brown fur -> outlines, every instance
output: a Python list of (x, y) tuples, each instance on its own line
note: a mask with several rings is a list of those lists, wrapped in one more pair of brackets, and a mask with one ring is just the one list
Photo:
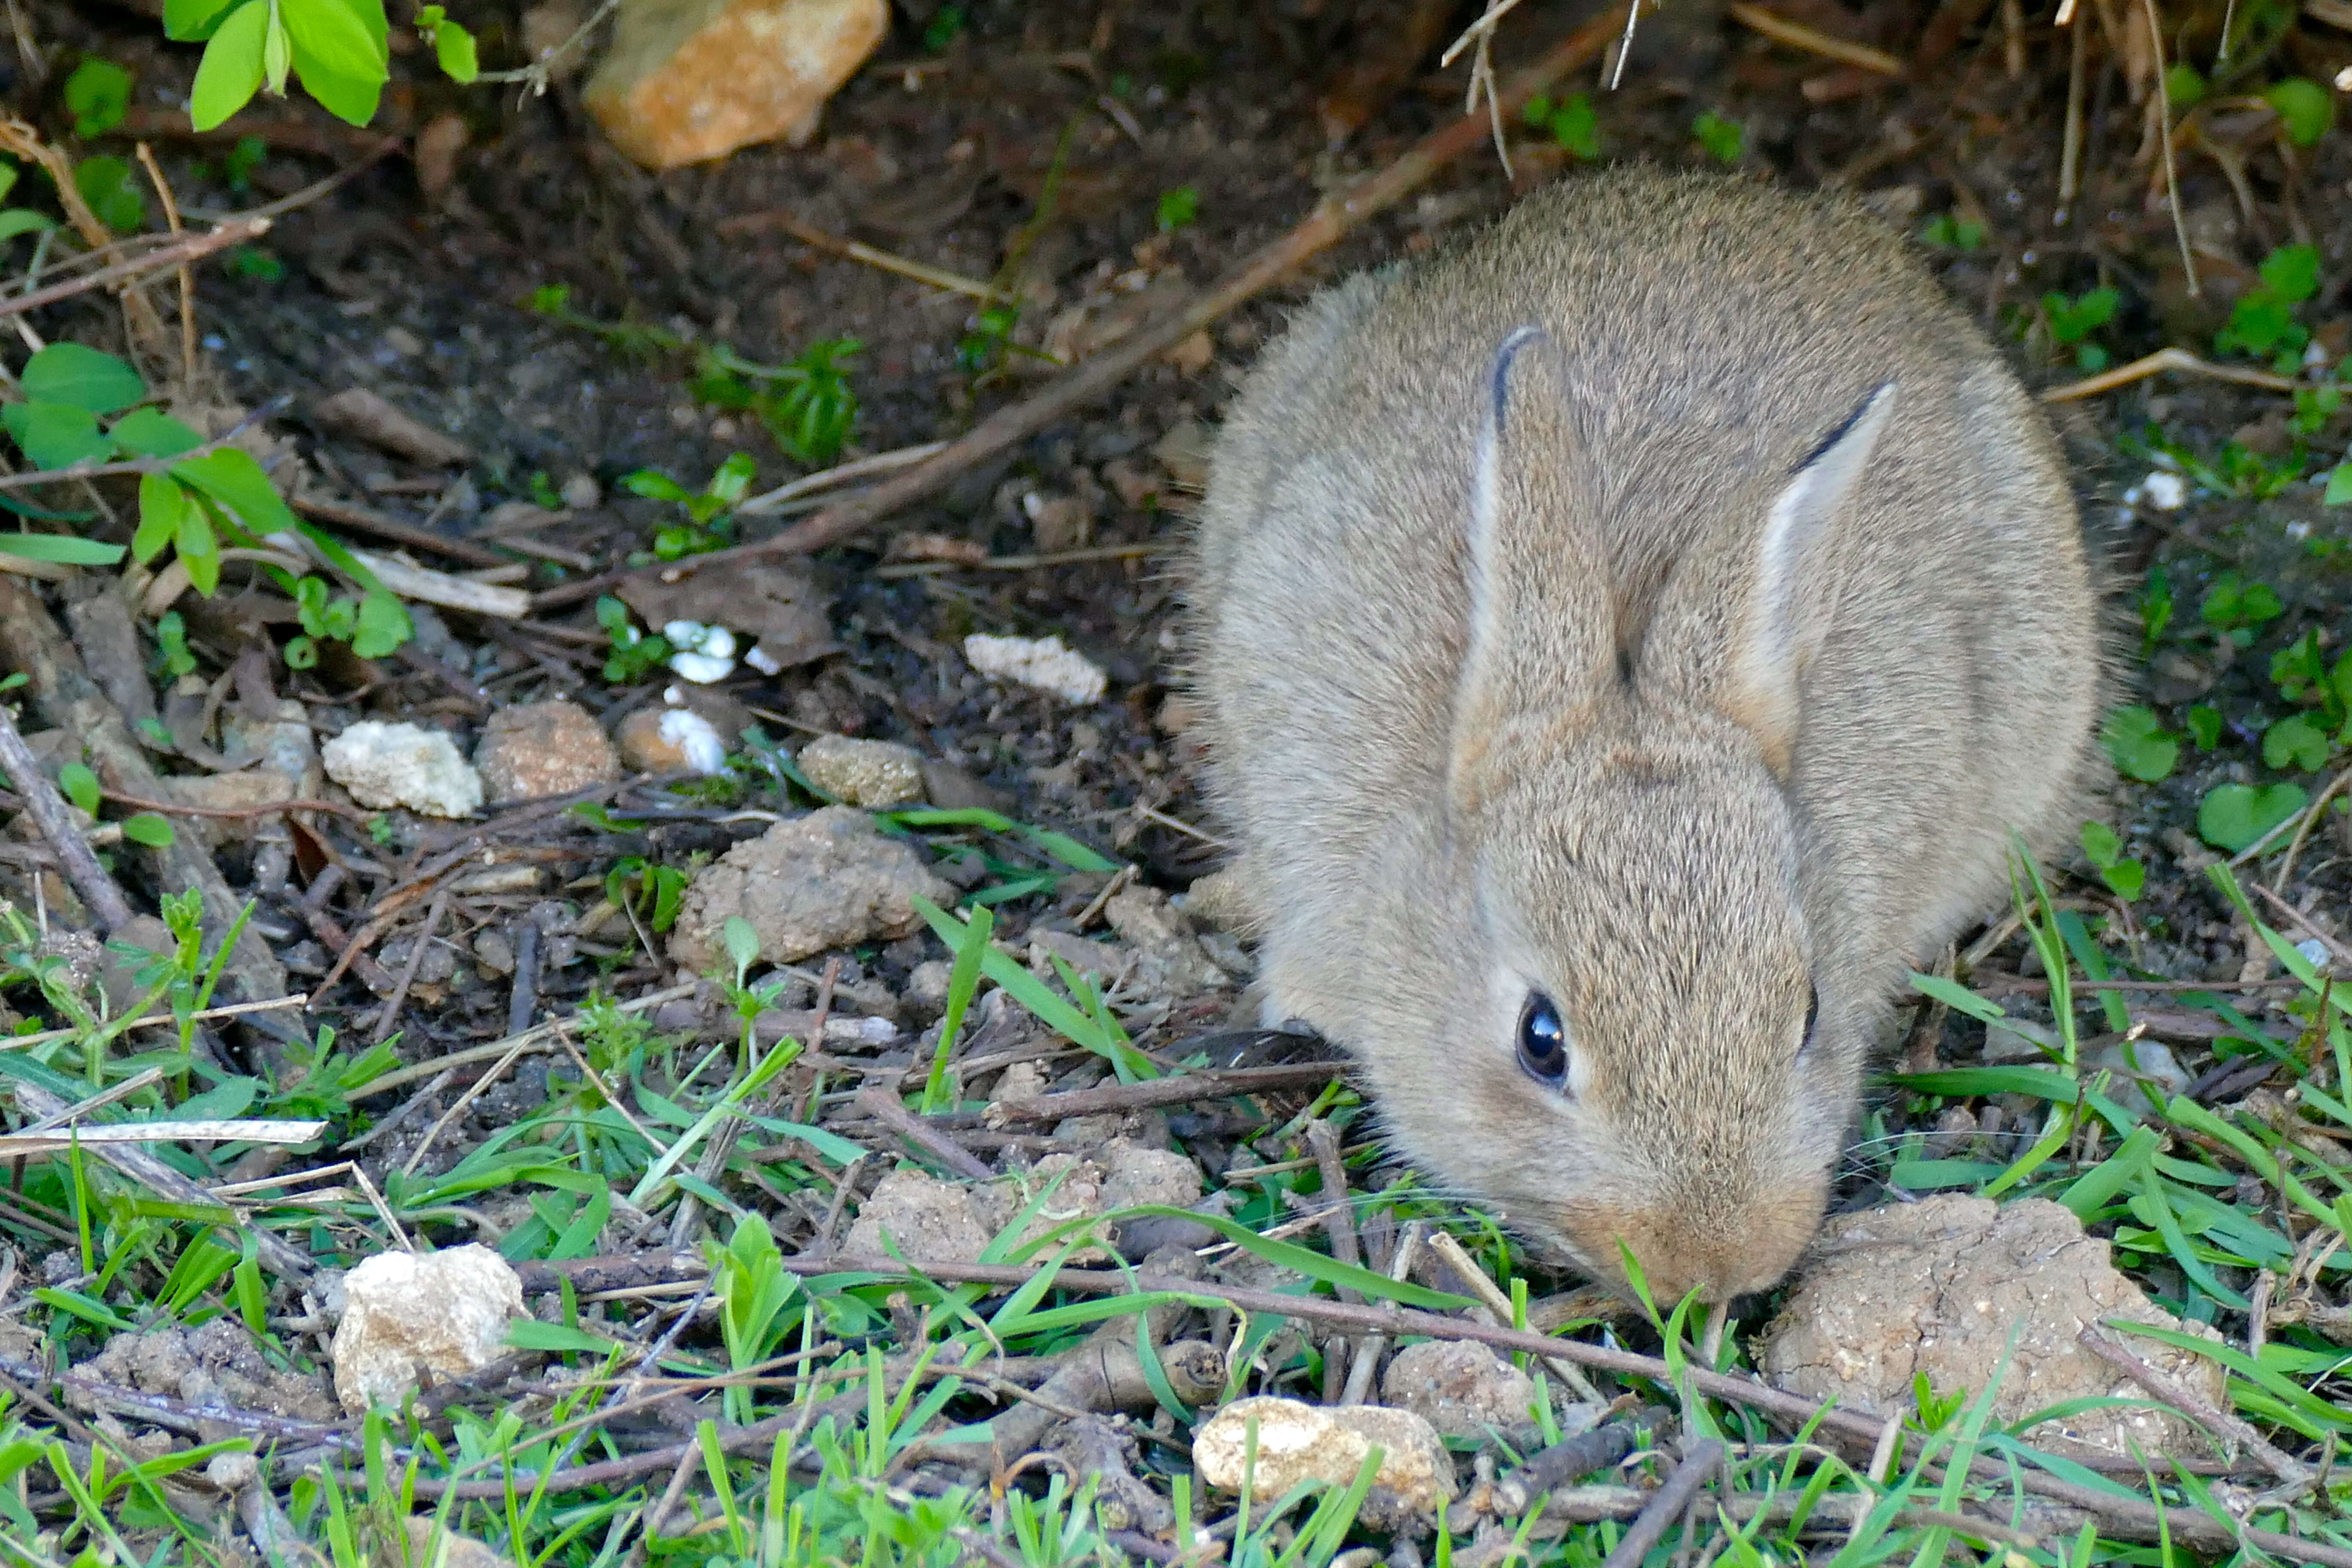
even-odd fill
[[(2059, 456), (2039, 409), (1896, 238), (1851, 201), (1634, 168), (1554, 186), (1450, 255), (1347, 282), (1308, 305), (1254, 372), (1217, 446), (1192, 574), (1194, 672), (1213, 794), (1260, 904), (1265, 1015), (1307, 1019), (1361, 1059), (1396, 1143), (1421, 1166), (1606, 1279), (1630, 1245), (1659, 1294), (1729, 1296), (1780, 1279), (1809, 1241), (1854, 1113), (1864, 1056), (1906, 970), (2005, 898), (2011, 829), (2045, 854), (2070, 839), (2095, 769), (2100, 645), (2092, 577)], [(1884, 418), (1843, 452), (1867, 453), (1771, 605), (1759, 587), (1766, 519), (1815, 449), (1892, 382)], [(1474, 631), (1473, 473), (1498, 343), (1530, 324), (1546, 335), (1511, 362), (1496, 452), (1484, 641)], [(1576, 1044), (1575, 1093), (1539, 1084), (1515, 1059), (1518, 1007), (1530, 984), (1554, 996)], [(1814, 1044), (1799, 1055), (1810, 978), (1821, 998)]]

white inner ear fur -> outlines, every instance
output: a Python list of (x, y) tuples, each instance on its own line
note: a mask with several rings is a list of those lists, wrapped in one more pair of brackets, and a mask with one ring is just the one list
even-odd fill
[(1502, 630), (1496, 624), (1498, 610), (1494, 562), (1500, 506), (1499, 469), (1502, 424), (1507, 413), (1509, 371), (1519, 350), (1543, 335), (1539, 328), (1530, 325), (1516, 329), (1503, 339), (1490, 364), (1475, 442), (1469, 539), (1469, 689), (1482, 689), (1481, 680)]
[(1784, 765), (1797, 727), (1797, 681), (1805, 661), (1827, 627), (1801, 622), (1796, 610), (1809, 557), (1861, 478), (1895, 404), (1895, 382), (1880, 385), (1796, 472), (1770, 509), (1759, 537), (1748, 612), (1735, 658), (1740, 708), (1777, 768)]

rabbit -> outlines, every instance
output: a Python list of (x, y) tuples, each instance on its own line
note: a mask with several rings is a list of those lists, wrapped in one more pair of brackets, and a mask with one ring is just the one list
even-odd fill
[(1351, 279), (1304, 306), (1240, 388), (1217, 440), (1187, 566), (1187, 681), (1200, 715), (1204, 795), (1239, 852), (1233, 871), (1255, 916), (1262, 1021), (1308, 1023), (1358, 1060), (1392, 1145), (1552, 1256), (1623, 1290), (1629, 1255), (1655, 1301), (1726, 1301), (1782, 1279), (1814, 1237), (1859, 1104), (1862, 1073), (1908, 970), (2008, 897), (2013, 842), (2047, 854), (2073, 837), (2100, 777), (2095, 732), (2106, 671), (2096, 574), (2053, 433), (2011, 372), (1894, 235), (1853, 199), (1632, 166), (1542, 189), (1454, 250)]

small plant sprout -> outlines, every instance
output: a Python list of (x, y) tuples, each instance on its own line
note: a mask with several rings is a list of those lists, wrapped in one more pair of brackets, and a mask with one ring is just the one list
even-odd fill
[(1924, 224), (1919, 236), (1921, 242), (1933, 247), (1968, 252), (1978, 250), (1983, 243), (1983, 225), (1948, 213), (1933, 215)]
[(63, 90), (64, 106), (74, 118), (74, 134), (86, 141), (104, 134), (121, 124), (128, 110), (132, 85), (131, 74), (118, 64), (95, 57), (86, 58), (67, 79)]
[(630, 684), (646, 678), (653, 670), (662, 668), (672, 651), (668, 643), (659, 636), (645, 633), (635, 624), (624, 601), (605, 595), (597, 600), (596, 617), (609, 637), (608, 656), (604, 670), (604, 679), (614, 684)]
[(1158, 201), (1156, 212), (1156, 226), (1160, 232), (1169, 233), (1193, 224), (1198, 219), (1200, 200), (1197, 189), (1188, 184), (1175, 187), (1162, 193)]
[(2310, 331), (2296, 318), (2296, 308), (2315, 296), (2318, 286), (2319, 254), (2315, 247), (2305, 243), (2281, 247), (2260, 265), (2261, 284), (2239, 297), (2227, 325), (2216, 337), (2217, 353), (2241, 353), (2256, 357), (2271, 357), (2280, 373), (2292, 375), (2300, 371), (2302, 352), (2310, 341)]
[(756, 465), (747, 454), (736, 453), (723, 462), (699, 493), (690, 491), (675, 479), (655, 469), (640, 469), (624, 478), (622, 486), (638, 496), (676, 504), (685, 513), (681, 521), (656, 529), (653, 554), (658, 560), (670, 561), (722, 548), (733, 542), (732, 509), (742, 500), (756, 474)]
[(2147, 784), (2160, 781), (2171, 773), (2179, 758), (2179, 739), (2163, 729), (2161, 721), (2151, 708), (2137, 705), (2116, 709), (2102, 729), (2102, 740), (2109, 757), (2121, 773)]
[(1744, 129), (1739, 123), (1722, 117), (1710, 110), (1700, 113), (1692, 124), (1691, 134), (1709, 156), (1725, 164), (1736, 164), (1741, 160), (1744, 149)]
[(782, 451), (803, 467), (818, 468), (835, 461), (852, 430), (858, 413), (858, 400), (842, 363), (863, 350), (860, 340), (843, 338), (817, 342), (791, 363), (772, 367), (747, 361), (722, 345), (702, 351), (690, 385), (696, 398), (711, 405), (750, 413), (762, 424)]
[(311, 574), (296, 579), (279, 568), (268, 569), (295, 601), (303, 634), (289, 641), (283, 655), (289, 668), (307, 669), (318, 665), (320, 644), (330, 641), (347, 643), (355, 656), (364, 658), (381, 658), (393, 652), (414, 636), (414, 625), (404, 604), (391, 594), (376, 589), (360, 596), (334, 595), (324, 579)]
[(2078, 368), (2094, 372), (2105, 368), (2109, 357), (2105, 347), (2086, 341), (2092, 332), (2110, 322), (2121, 300), (2120, 292), (2110, 288), (2096, 288), (2072, 300), (2061, 293), (2050, 292), (2042, 296), (2042, 308), (2053, 343), (2074, 349)]
[(2122, 839), (2109, 826), (2095, 821), (2086, 821), (2081, 829), (2080, 839), (2086, 857), (2110, 890), (2127, 903), (2137, 900), (2145, 887), (2146, 868), (2141, 861), (2125, 857)]
[(2226, 638), (2241, 650), (2251, 646), (2261, 627), (2283, 615), (2284, 609), (2274, 590), (2262, 581), (2248, 581), (2232, 570), (2218, 576), (2200, 605), (2200, 617), (2217, 637)]
[(1579, 93), (1557, 100), (1539, 95), (1530, 99), (1521, 111), (1526, 124), (1550, 134), (1556, 144), (1581, 161), (1591, 161), (1600, 156), (1597, 120), (1589, 94)]
[(478, 48), (474, 37), (463, 26), (449, 19), (445, 7), (436, 5), (418, 6), (415, 24), (420, 35), (435, 48), (436, 60), (446, 75), (459, 84), (472, 83), (479, 73)]
[(2201, 801), (2198, 816), (2199, 835), (2215, 847), (2234, 855), (2252, 847), (2302, 811), (2309, 800), (2302, 787), (2290, 783), (2252, 785), (2233, 783), (2218, 785)]

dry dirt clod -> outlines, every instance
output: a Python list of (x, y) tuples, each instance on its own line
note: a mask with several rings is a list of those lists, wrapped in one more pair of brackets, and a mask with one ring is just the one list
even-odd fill
[[(2217, 1338), (2209, 1328), (2184, 1323), (2151, 1304), (2140, 1289), (2111, 1266), (2107, 1242), (2085, 1235), (2074, 1214), (2056, 1203), (2033, 1198), (2001, 1205), (1973, 1196), (1946, 1195), (1832, 1219), (1816, 1247), (1820, 1258), (1766, 1333), (1759, 1363), (1769, 1380), (1786, 1390), (1878, 1415), (1911, 1408), (1916, 1373), (1924, 1373), (1937, 1392), (1980, 1394), (2010, 1352), (1990, 1419), (2006, 1424), (2061, 1402), (2110, 1396), (2144, 1402), (2145, 1392), (2082, 1346), (2076, 1337), (2086, 1324), (2114, 1321), (2146, 1323)], [(2062, 1451), (2070, 1447), (2106, 1454), (2205, 1454), (2210, 1447), (2191, 1423), (2142, 1405), (2090, 1410), (2031, 1428), (2027, 1440)], [(2135, 1355), (2225, 1409), (2222, 1369), (2209, 1359), (2125, 1334)]]
[(857, 1256), (887, 1256), (882, 1244), (885, 1234), (908, 1261), (916, 1263), (971, 1262), (978, 1258), (994, 1233), (970, 1187), (940, 1180), (918, 1171), (903, 1168), (887, 1174), (861, 1207), (846, 1236), (845, 1250)]
[(822, 105), (876, 48), (888, 29), (887, 0), (624, 0), (609, 55), (585, 89), (585, 101), (614, 144), (643, 165), (662, 170), (718, 157), (751, 143), (782, 138), (798, 146), (814, 134)]
[(923, 800), (925, 784), (922, 756), (911, 748), (889, 742), (824, 734), (810, 741), (800, 752), (796, 763), (815, 786), (850, 805), (876, 810)]
[(1244, 1483), (1248, 1426), (1256, 1426), (1255, 1469), (1250, 1484), (1253, 1496), (1274, 1499), (1304, 1480), (1346, 1487), (1352, 1482), (1372, 1446), (1384, 1451), (1361, 1518), (1375, 1529), (1392, 1529), (1433, 1516), (1439, 1502), (1457, 1494), (1454, 1465), (1438, 1434), (1423, 1417), (1407, 1411), (1370, 1405), (1323, 1408), (1284, 1398), (1262, 1396), (1240, 1399), (1222, 1408), (1195, 1433), (1192, 1461), (1203, 1481), (1222, 1491), (1238, 1494)]
[(499, 1254), (476, 1243), (429, 1254), (386, 1252), (370, 1258), (350, 1271), (344, 1281), (346, 1307), (331, 1344), (336, 1392), (346, 1409), (357, 1414), (375, 1405), (395, 1403), (415, 1380), (419, 1363), (439, 1377), (463, 1376), (503, 1354), (507, 1322), (526, 1313), (520, 1277)]
[(1146, 993), (1186, 999), (1229, 984), (1223, 970), (1213, 962), (1201, 943), (1187, 915), (1171, 905), (1167, 895), (1155, 888), (1131, 887), (1114, 895), (1105, 906), (1105, 916), (1118, 934), (1134, 948), (1138, 955), (1133, 978)]
[(918, 894), (943, 906), (953, 900), (950, 886), (929, 871), (908, 844), (881, 837), (869, 815), (853, 807), (833, 806), (775, 826), (760, 838), (738, 845), (699, 874), (685, 898), (670, 944), (671, 959), (692, 972), (706, 972), (720, 955), (720, 931), (730, 915), (745, 918), (761, 938), (760, 959), (770, 963), (793, 963), (830, 949), (908, 936), (922, 924), (910, 900)]
[(479, 809), (483, 799), (483, 781), (445, 732), (411, 724), (365, 721), (348, 727), (321, 748), (326, 774), (345, 788), (361, 805), (374, 808), (405, 807), (427, 815), (447, 817), (467, 816)]
[(499, 804), (568, 794), (621, 778), (620, 759), (593, 716), (577, 704), (562, 700), (499, 708), (486, 720), (474, 759), (491, 803)]
[(1391, 1360), (1382, 1377), (1382, 1397), (1391, 1405), (1421, 1415), (1443, 1436), (1473, 1437), (1526, 1424), (1536, 1397), (1534, 1380), (1486, 1346), (1465, 1342), (1428, 1341), (1402, 1348)]

